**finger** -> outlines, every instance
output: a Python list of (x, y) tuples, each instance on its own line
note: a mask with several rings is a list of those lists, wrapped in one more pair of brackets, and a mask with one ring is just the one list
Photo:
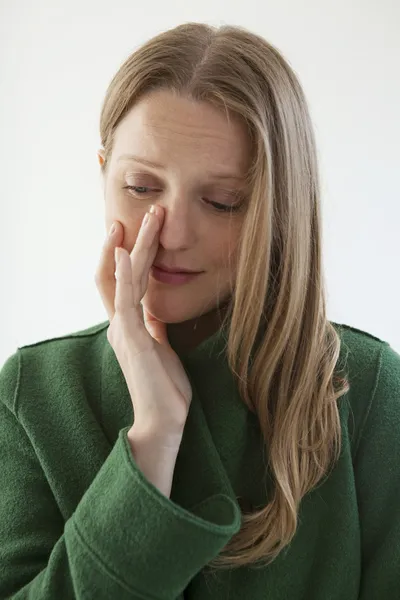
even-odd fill
[(115, 229), (112, 235), (108, 235), (103, 245), (99, 262), (95, 275), (95, 282), (106, 310), (110, 323), (113, 318), (115, 310), (114, 306), (115, 286), (115, 254), (114, 256), (115, 247), (123, 244), (123, 235), (124, 231), (122, 226), (119, 221), (114, 221)]
[[(147, 288), (150, 269), (154, 261), (158, 249), (159, 237), (158, 233), (160, 228), (160, 220), (156, 212), (148, 212), (144, 217), (138, 235), (137, 239), (130, 255), (133, 286), (135, 295), (134, 300), (135, 305), (141, 302)], [(155, 210), (157, 208), (151, 207)]]
[(115, 298), (114, 302), (115, 306), (115, 311), (125, 314), (134, 307), (134, 292), (132, 282), (131, 266), (129, 253), (123, 248), (117, 247), (115, 250), (115, 260), (116, 264), (115, 279)]
[(169, 344), (167, 333), (167, 327), (165, 323), (160, 321), (155, 317), (149, 313), (142, 303), (143, 311), (143, 318), (146, 328), (152, 337), (159, 343), (164, 345)]

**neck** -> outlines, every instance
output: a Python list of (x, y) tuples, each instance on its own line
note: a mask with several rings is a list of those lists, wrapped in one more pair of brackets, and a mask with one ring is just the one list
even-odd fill
[(177, 352), (186, 352), (192, 350), (204, 340), (209, 337), (219, 329), (226, 314), (229, 304), (228, 303), (203, 315), (183, 322), (168, 324), (168, 337), (171, 344)]

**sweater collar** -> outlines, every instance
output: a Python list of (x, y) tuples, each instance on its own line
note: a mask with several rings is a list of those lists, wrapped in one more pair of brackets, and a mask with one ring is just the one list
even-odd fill
[(221, 327), (205, 339), (193, 349), (186, 351), (179, 351), (172, 342), (171, 346), (183, 362), (194, 361), (205, 358), (216, 358), (221, 356), (225, 352), (227, 343), (228, 335), (226, 327)]

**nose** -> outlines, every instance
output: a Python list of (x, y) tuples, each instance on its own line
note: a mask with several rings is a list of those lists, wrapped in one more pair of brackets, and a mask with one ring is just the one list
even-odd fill
[(188, 201), (183, 198), (168, 200), (161, 203), (164, 209), (164, 216), (163, 225), (160, 234), (159, 242), (165, 250), (174, 251), (185, 250), (193, 246), (195, 241), (195, 216)]

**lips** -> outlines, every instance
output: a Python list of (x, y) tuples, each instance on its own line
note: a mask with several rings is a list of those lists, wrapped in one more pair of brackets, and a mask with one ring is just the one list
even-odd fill
[(176, 274), (197, 274), (201, 272), (199, 271), (195, 271), (179, 267), (171, 268), (161, 263), (154, 264), (154, 266), (158, 269), (167, 273)]
[(159, 282), (164, 284), (173, 285), (179, 285), (188, 283), (194, 280), (202, 272), (183, 272), (173, 271), (173, 272), (164, 270), (155, 265), (154, 264), (151, 268), (150, 272), (153, 278)]

